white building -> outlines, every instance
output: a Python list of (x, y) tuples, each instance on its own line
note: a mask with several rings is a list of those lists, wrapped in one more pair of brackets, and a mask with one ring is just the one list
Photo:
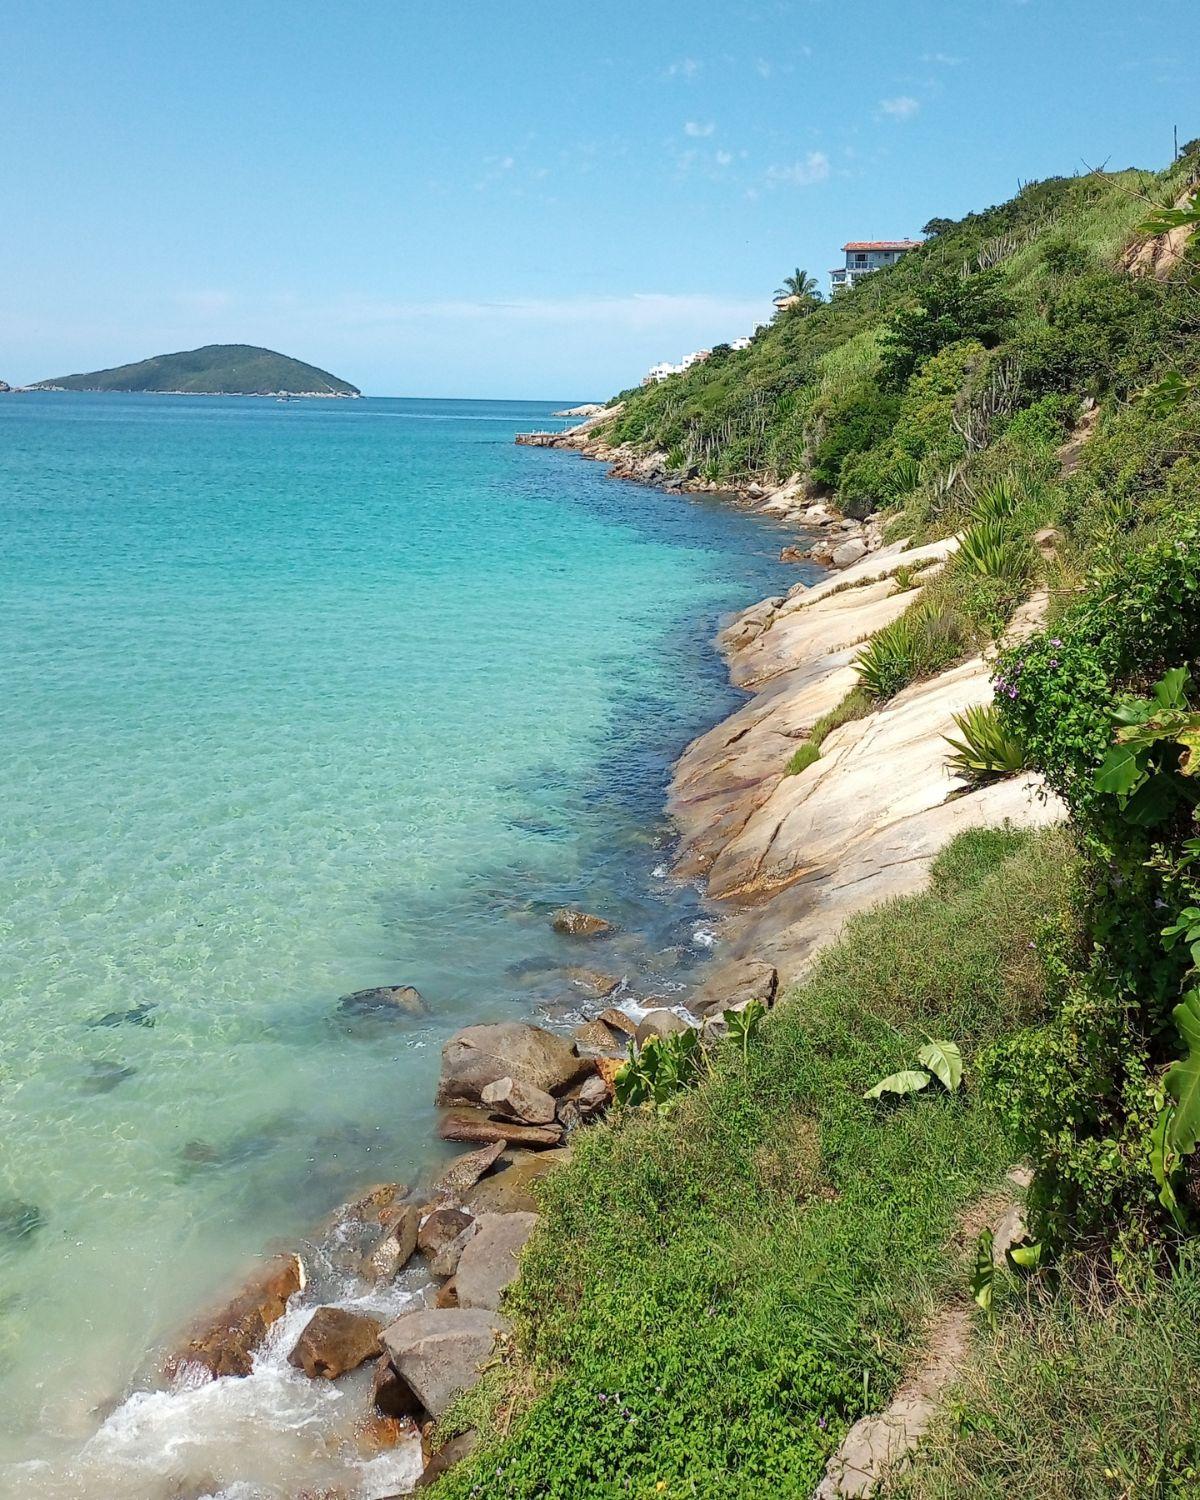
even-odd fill
[(643, 378), (642, 382), (643, 386), (662, 382), (672, 375), (680, 372), (681, 366), (675, 365), (668, 362), (660, 362), (652, 367)]
[(894, 263), (904, 254), (920, 246), (921, 240), (904, 240), (849, 242), (842, 247), (845, 257), (845, 266), (830, 270), (831, 290), (833, 294), (853, 285), (865, 276)]
[(730, 344), (731, 351), (740, 351), (749, 348), (752, 341), (751, 336), (743, 336), (733, 340)]

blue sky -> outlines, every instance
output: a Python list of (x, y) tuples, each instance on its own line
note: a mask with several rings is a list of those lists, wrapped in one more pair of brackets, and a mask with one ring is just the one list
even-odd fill
[(753, 329), (783, 274), (798, 264), (825, 275), (845, 239), (913, 235), (932, 215), (956, 215), (1010, 196), (1021, 180), (1102, 165), (1165, 165), (1176, 122), (1182, 141), (1200, 133), (1194, 65), (1200, 54), (1200, 4), (1187, 0), (797, 0), (608, 0), (603, 4), (374, 0), (339, 6), (305, 0), (28, 0), (0, 7), (0, 377), (21, 382), (223, 340), (262, 343), (334, 370), (373, 394), (596, 398), (636, 381), (650, 363)]

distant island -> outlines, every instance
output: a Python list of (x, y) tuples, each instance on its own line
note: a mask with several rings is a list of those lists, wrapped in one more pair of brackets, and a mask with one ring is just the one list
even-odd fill
[(28, 389), (73, 391), (225, 395), (359, 397), (361, 390), (324, 370), (264, 348), (238, 344), (204, 346), (195, 350), (162, 355), (118, 367), (69, 375), (36, 383)]

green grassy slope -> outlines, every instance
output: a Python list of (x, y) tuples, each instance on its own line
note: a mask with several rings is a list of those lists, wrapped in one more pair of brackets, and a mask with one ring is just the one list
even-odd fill
[(180, 392), (202, 394), (315, 394), (357, 396), (359, 389), (321, 369), (260, 347), (234, 344), (205, 346), (195, 350), (163, 355), (127, 365), (39, 382), (41, 386), (80, 391), (149, 392)]
[(459, 1417), (484, 1426), (483, 1451), (444, 1481), (440, 1495), (591, 1500), (620, 1495), (808, 1497), (846, 1426), (891, 1391), (930, 1299), (963, 1282), (963, 1249), (954, 1232), (961, 1207), (998, 1182), (1011, 1159), (1009, 1144), (970, 1086), (892, 1105), (864, 1101), (863, 1090), (912, 1060), (927, 1032), (960, 1040), (970, 1075), (977, 1049), (1012, 1026), (1041, 1015), (1048, 1001), (1044, 969), (1032, 945), (1048, 922), (1069, 933), (1070, 844), (1062, 835), (992, 830), (964, 834), (941, 856), (931, 891), (856, 919), (803, 987), (769, 1017), (748, 1056), (723, 1048), (710, 1079), (665, 1119), (629, 1112), (578, 1136), (573, 1161), (545, 1181), (545, 1216), (512, 1299), (520, 1357), (496, 1370)]

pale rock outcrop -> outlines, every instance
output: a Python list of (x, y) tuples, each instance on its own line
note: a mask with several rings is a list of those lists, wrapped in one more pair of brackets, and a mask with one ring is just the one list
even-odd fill
[(393, 1366), (431, 1416), (441, 1416), (458, 1393), (472, 1386), (478, 1378), (480, 1365), (491, 1356), (498, 1334), (508, 1331), (507, 1320), (494, 1311), (481, 1308), (435, 1308), (403, 1314), (384, 1330), (380, 1338)]
[(481, 1214), (477, 1222), (479, 1230), (469, 1241), (462, 1252), (455, 1275), (459, 1305), (463, 1308), (498, 1309), (502, 1292), (516, 1276), (519, 1255), (537, 1224), (537, 1213), (515, 1212), (500, 1214)]

